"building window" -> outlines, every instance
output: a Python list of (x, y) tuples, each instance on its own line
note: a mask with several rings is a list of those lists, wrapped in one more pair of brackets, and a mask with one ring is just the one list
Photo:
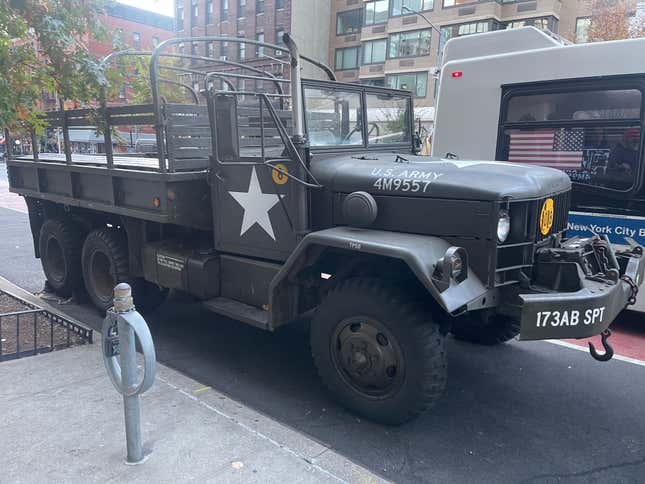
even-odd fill
[[(257, 57), (262, 57), (264, 54), (264, 46), (260, 45), (255, 46), (257, 47), (256, 51)], [(256, 39), (259, 43), (260, 42), (264, 43), (265, 39), (264, 33), (261, 32), (256, 34)]]
[(502, 24), (502, 28), (508, 29), (525, 27), (526, 26), (533, 26), (542, 29), (551, 31), (557, 34), (558, 25), (558, 21), (555, 17), (549, 16), (545, 17), (522, 19), (507, 22)]
[(478, 33), (487, 32), (490, 30), (490, 26), (489, 22), (485, 21), (483, 22), (475, 22), (464, 24), (458, 26), (456, 36), (463, 36)]
[(184, 9), (182, 4), (178, 4), (176, 10), (176, 30), (179, 31), (183, 31), (184, 29)]
[(359, 9), (342, 12), (337, 14), (337, 35), (342, 35), (358, 33), (361, 28), (361, 23), (362, 9)]
[(191, 0), (191, 21), (192, 25), (196, 25), (199, 14), (199, 11), (198, 0)]
[(417, 73), (412, 73), (389, 75), (386, 76), (386, 84), (391, 88), (411, 91), (415, 97), (425, 97), (427, 93), (428, 76), (427, 72), (421, 72)]
[(440, 55), (446, 43), (450, 38), (495, 30), (499, 30), (500, 26), (499, 22), (491, 19), (482, 21), (472, 22), (441, 27), (440, 31), (439, 50)]
[[(246, 56), (246, 45), (244, 42), (240, 42), (239, 44), (238, 42), (238, 59), (240, 60), (244, 60)], [(244, 35), (243, 34), (239, 36), (240, 39), (244, 39)]]
[(359, 47), (350, 47), (346, 48), (336, 49), (335, 56), (335, 68), (338, 70), (353, 69), (357, 68), (359, 64), (358, 60), (359, 54)]
[(259, 14), (264, 13), (265, 9), (265, 4), (264, 0), (256, 0), (256, 14)]
[(370, 86), (380, 87), (384, 87), (385, 85), (385, 78), (373, 78), (369, 79), (363, 79), (359, 80), (359, 83), (362, 84)]
[(214, 56), (214, 44), (213, 42), (209, 42), (207, 45), (207, 56), (213, 58)]
[(206, 0), (206, 24), (208, 25), (213, 24), (213, 0)]
[(220, 20), (224, 21), (228, 19), (229, 11), (229, 1), (227, 0), (221, 0), (220, 9)]
[(420, 56), (427, 55), (430, 53), (431, 36), (432, 32), (430, 29), (406, 32), (401, 32), (389, 35), (389, 57), (394, 58)]
[(228, 60), (228, 41), (224, 41), (220, 43), (220, 55), (219, 59), (222, 60)]
[[(283, 39), (285, 32), (284, 28), (280, 28), (276, 30), (276, 38), (275, 43), (278, 45), (284, 45)], [(284, 56), (285, 52), (281, 50), (276, 50), (275, 52), (275, 56), (278, 57)]]
[(284, 7), (284, 0), (276, 0), (276, 8), (277, 10), (285, 8)]
[(198, 42), (193, 42), (191, 45), (191, 55), (197, 55), (198, 51)]
[(388, 18), (389, 0), (374, 0), (365, 3), (364, 12), (364, 21), (365, 25), (372, 25), (386, 22)]
[(368, 64), (381, 63), (385, 62), (386, 58), (387, 46), (387, 39), (380, 39), (378, 40), (370, 41), (363, 43), (363, 55), (362, 64)]
[(397, 16), (409, 14), (412, 12), (427, 11), (432, 10), (434, 6), (434, 0), (392, 0), (391, 13), (392, 16)]
[(470, 3), (477, 3), (478, 0), (443, 0), (443, 7), (448, 7), (457, 6)]
[(141, 45), (141, 38), (139, 33), (137, 32), (133, 32), (132, 35), (133, 47), (136, 49), (140, 49)]
[(588, 42), (588, 30), (590, 26), (591, 22), (591, 17), (582, 17), (576, 19), (575, 42), (578, 43), (584, 43)]
[(237, 17), (242, 19), (245, 15), (246, 5), (246, 0), (238, 0)]

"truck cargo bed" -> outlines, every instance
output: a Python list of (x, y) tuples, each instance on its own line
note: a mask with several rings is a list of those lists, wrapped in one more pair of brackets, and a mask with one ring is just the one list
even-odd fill
[(163, 172), (155, 171), (159, 161), (155, 158), (133, 157), (114, 157), (114, 168), (108, 170), (105, 157), (75, 154), (72, 165), (65, 163), (65, 155), (41, 153), (37, 162), (30, 157), (9, 160), (7, 167), (11, 191), (27, 197), (42, 199), (65, 205), (90, 209), (162, 223), (169, 223), (206, 230), (212, 227), (210, 210), (195, 210), (195, 207), (210, 207), (210, 195), (206, 171)]

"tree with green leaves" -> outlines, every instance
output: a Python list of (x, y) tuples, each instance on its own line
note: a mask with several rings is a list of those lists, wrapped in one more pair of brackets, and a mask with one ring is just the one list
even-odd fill
[(33, 127), (38, 130), (42, 128), (40, 103), (44, 92), (56, 93), (59, 98), (81, 105), (96, 99), (100, 91), (100, 85), (105, 82), (105, 75), (99, 61), (88, 51), (88, 40), (95, 39), (101, 42), (105, 37), (105, 31), (99, 19), (104, 10), (104, 0), (0, 0), (0, 127), (16, 130)]

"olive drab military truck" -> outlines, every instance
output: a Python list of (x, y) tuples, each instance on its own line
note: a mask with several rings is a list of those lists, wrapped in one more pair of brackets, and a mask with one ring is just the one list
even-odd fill
[[(265, 330), (275, 331), (304, 314), (312, 314), (310, 337), (313, 356), (322, 381), (344, 406), (374, 421), (395, 424), (409, 420), (433, 404), (443, 392), (447, 376), (445, 338), (448, 333), (479, 344), (497, 344), (519, 335), (520, 339), (579, 338), (603, 333), (634, 296), (643, 276), (642, 247), (615, 252), (603, 237), (564, 239), (571, 192), (570, 179), (558, 169), (493, 162), (420, 157), (413, 134), (412, 98), (410, 92), (337, 82), (329, 68), (301, 55), (288, 34), (280, 46), (237, 38), (203, 37), (167, 40), (150, 53), (151, 104), (116, 107), (103, 98), (98, 108), (46, 113), (48, 123), (63, 133), (64, 153), (35, 153), (8, 161), (11, 190), (27, 200), (36, 254), (52, 289), (65, 296), (82, 287), (102, 311), (112, 304), (112, 289), (118, 281), (130, 281), (140, 305), (159, 304), (166, 289), (178, 289), (196, 296), (207, 309)], [(206, 56), (174, 54), (173, 46), (183, 42), (248, 44), (267, 55), (266, 68)], [(154, 127), (156, 157), (119, 153), (118, 130), (148, 124)], [(105, 138), (104, 156), (74, 154), (69, 141), (70, 127), (98, 127)], [(327, 80), (300, 79), (302, 64), (317, 67)], [(186, 102), (177, 102), (178, 90), (188, 93)], [(141, 51), (113, 55), (147, 55)]]

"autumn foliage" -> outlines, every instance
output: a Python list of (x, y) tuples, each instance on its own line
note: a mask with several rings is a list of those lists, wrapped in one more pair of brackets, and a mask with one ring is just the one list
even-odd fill
[(593, 6), (591, 21), (588, 31), (588, 42), (617, 40), (645, 36), (645, 16), (641, 15), (636, 15), (636, 2), (627, 0), (596, 0)]
[(104, 7), (103, 0), (0, 0), (0, 128), (18, 129), (27, 126), (40, 127), (39, 103), (44, 93), (57, 93), (59, 98), (82, 104), (95, 97), (104, 76), (101, 65), (89, 52), (87, 42), (90, 37), (100, 39), (104, 33), (99, 19)]

